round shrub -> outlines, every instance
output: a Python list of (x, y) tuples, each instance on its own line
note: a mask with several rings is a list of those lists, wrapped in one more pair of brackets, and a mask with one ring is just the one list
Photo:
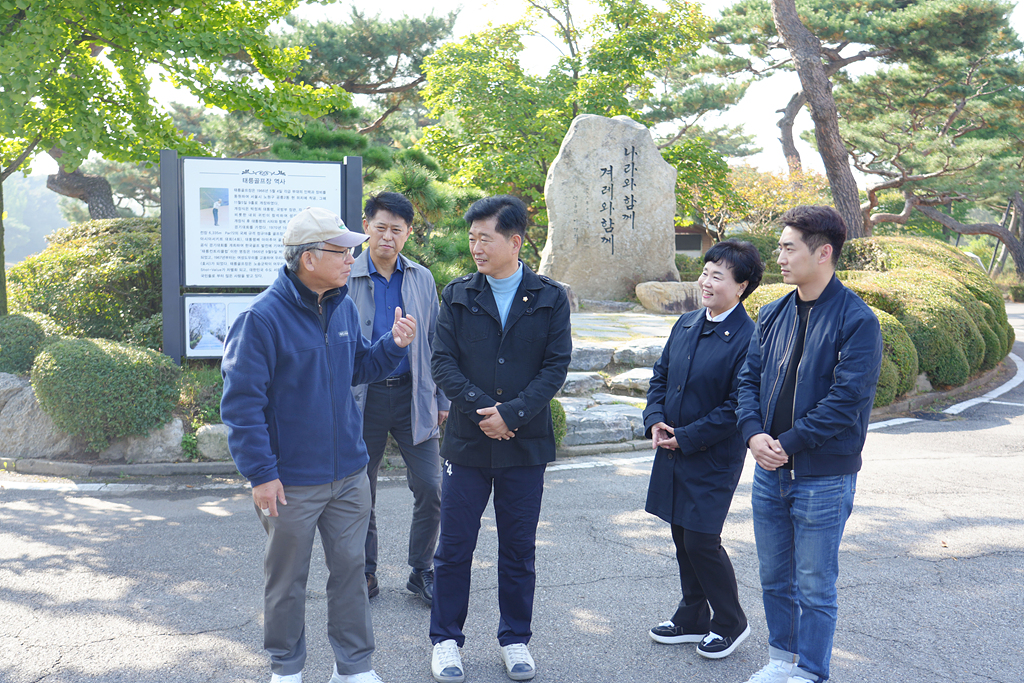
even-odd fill
[(927, 374), (933, 385), (958, 386), (983, 367), (985, 359), (985, 338), (979, 329), (986, 325), (982, 304), (965, 293), (955, 280), (940, 271), (901, 270), (875, 274), (871, 279), (851, 281), (848, 285), (871, 305), (896, 317), (907, 331), (917, 350), (920, 369)]
[[(984, 271), (972, 260), (954, 247), (936, 239), (905, 237), (879, 237), (851, 240), (844, 248), (839, 267), (873, 271), (894, 271), (925, 272), (945, 275), (956, 283), (950, 292), (970, 308), (972, 315), (979, 312), (997, 339), (1004, 344), (1002, 353), (997, 353), (999, 360), (1012, 350), (1013, 329), (1008, 322), (1001, 293)], [(985, 368), (994, 367), (987, 348), (983, 355)], [(977, 309), (968, 299), (972, 299), (982, 304), (982, 309)]]
[(881, 365), (881, 370), (876, 389), (876, 393), (873, 405), (874, 408), (890, 405), (895, 399), (898, 394), (898, 388), (899, 374), (894, 363), (887, 357), (883, 357)]
[(886, 361), (891, 363), (896, 374), (893, 388), (894, 392), (892, 398), (884, 403), (879, 403), (878, 395), (882, 393), (882, 379), (879, 380), (879, 393), (876, 397), (876, 406), (887, 405), (897, 397), (905, 394), (911, 390), (915, 385), (919, 370), (919, 364), (917, 351), (906, 329), (895, 317), (881, 310), (873, 308), (880, 325), (883, 341), (883, 374)]
[(50, 318), (44, 314), (34, 311), (26, 312), (19, 314), (36, 322), (41, 328), (46, 336), (46, 344), (62, 340), (62, 332), (60, 326)]
[(132, 326), (161, 311), (161, 249), (159, 220), (138, 218), (87, 221), (59, 230), (47, 237), (50, 246), (42, 252), (27, 258), (8, 270), (8, 290), (11, 309), (20, 313), (35, 311), (49, 316), (66, 336), (107, 338), (120, 341), (126, 339)]
[(36, 356), (45, 344), (46, 335), (42, 327), (35, 321), (25, 316), (19, 315), (0, 316), (0, 372), (15, 374), (27, 373), (31, 368)]
[(755, 321), (757, 320), (759, 311), (761, 307), (778, 299), (787, 294), (794, 289), (793, 285), (780, 284), (761, 284), (742, 304), (750, 317)]
[(54, 343), (40, 352), (32, 368), (31, 382), (40, 405), (57, 427), (80, 440), (92, 451), (102, 451), (113, 440), (124, 436), (145, 434), (169, 421), (179, 393), (179, 370), (168, 357), (151, 350), (100, 339), (73, 339)]
[(557, 399), (552, 399), (550, 403), (550, 407), (556, 447), (560, 445), (567, 432), (566, 415), (564, 409), (561, 404)]

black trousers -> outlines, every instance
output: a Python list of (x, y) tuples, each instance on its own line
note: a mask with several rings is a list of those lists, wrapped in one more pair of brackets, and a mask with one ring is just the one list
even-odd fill
[(747, 620), (739, 602), (737, 584), (733, 567), (725, 550), (722, 546), (720, 534), (699, 533), (674, 524), (671, 527), (680, 574), (680, 581), (683, 597), (672, 619), (673, 623), (688, 633), (702, 633), (713, 632), (724, 637), (737, 637), (747, 626)]

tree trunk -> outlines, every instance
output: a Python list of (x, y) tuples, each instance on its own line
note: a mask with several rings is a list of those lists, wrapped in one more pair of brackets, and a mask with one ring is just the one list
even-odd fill
[(956, 233), (969, 235), (976, 234), (984, 234), (994, 236), (1002, 242), (1013, 257), (1018, 280), (1024, 283), (1024, 244), (1008, 230), (999, 224), (989, 223), (962, 224), (950, 216), (939, 211), (933, 207), (915, 203), (915, 209), (921, 213)]
[(837, 108), (832, 94), (831, 83), (826, 74), (822, 59), (820, 42), (804, 25), (798, 16), (794, 0), (772, 0), (771, 4), (774, 20), (778, 31), (793, 58), (796, 70), (801, 81), (802, 91), (810, 106), (817, 145), (826, 170), (836, 209), (847, 225), (848, 238), (862, 237), (869, 234), (861, 212), (857, 187), (849, 163), (849, 155), (839, 135)]
[(780, 111), (784, 116), (776, 123), (780, 130), (780, 140), (790, 173), (799, 172), (802, 168), (801, 158), (795, 144), (793, 131), (796, 117), (807, 101), (802, 91), (793, 95), (786, 108)]
[(87, 205), (91, 219), (102, 219), (117, 218), (118, 214), (112, 198), (112, 191), (109, 182), (102, 176), (85, 175), (78, 169), (71, 173), (67, 173), (61, 166), (57, 174), (49, 175), (47, 179), (47, 188), (59, 194), (84, 201)]

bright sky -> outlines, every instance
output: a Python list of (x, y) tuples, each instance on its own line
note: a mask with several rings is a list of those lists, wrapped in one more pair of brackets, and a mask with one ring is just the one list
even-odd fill
[[(299, 15), (309, 20), (328, 19), (345, 22), (353, 5), (368, 14), (379, 12), (383, 17), (412, 16), (425, 16), (431, 13), (445, 14), (461, 7), (455, 29), (456, 38), (487, 28), (488, 24), (500, 24), (514, 21), (523, 15), (526, 4), (518, 0), (484, 0), (480, 2), (453, 0), (391, 0), (385, 4), (362, 0), (341, 0), (329, 6), (313, 5), (300, 8)], [(776, 123), (780, 117), (779, 111), (799, 88), (799, 79), (795, 73), (783, 72), (754, 84), (739, 105), (720, 115), (709, 115), (701, 122), (708, 127), (742, 124), (747, 133), (755, 135), (757, 145), (765, 151), (743, 161), (765, 170), (779, 171), (785, 168)], [(542, 73), (559, 55), (554, 45), (538, 36), (527, 47), (528, 67)], [(824, 172), (820, 158), (808, 144), (798, 139), (797, 143), (805, 167)], [(188, 93), (177, 93), (159, 84), (153, 91), (160, 101), (192, 101)], [(725, 7), (735, 4), (735, 0), (709, 0), (703, 3), (705, 14), (714, 17)], [(33, 165), (33, 173), (54, 173), (57, 167), (47, 155), (40, 155)], [(1024, 35), (1024, 11), (1017, 5), (1011, 20), (1018, 33)], [(797, 119), (797, 134), (812, 128), (810, 117), (805, 109)], [(590, 17), (574, 17), (581, 26)], [(579, 2), (581, 8), (587, 4)]]

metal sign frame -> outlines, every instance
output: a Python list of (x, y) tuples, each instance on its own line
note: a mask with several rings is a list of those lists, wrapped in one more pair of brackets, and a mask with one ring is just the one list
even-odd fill
[[(162, 150), (160, 156), (162, 272), (163, 352), (180, 365), (183, 358), (218, 358), (221, 354), (197, 352), (189, 348), (185, 300), (186, 296), (196, 300), (206, 297), (221, 299), (238, 296), (253, 297), (255, 293), (241, 294), (237, 292), (238, 286), (207, 286), (185, 285), (185, 226), (184, 167), (186, 159), (202, 159), (206, 162), (228, 161), (238, 163), (237, 159), (216, 159), (197, 157), (179, 157), (175, 150)], [(340, 167), (340, 213), (347, 227), (354, 231), (362, 232), (362, 157), (345, 157), (344, 162), (321, 162), (246, 160), (246, 162), (269, 169), (290, 164), (330, 164)], [(267, 286), (239, 285), (259, 292)]]

